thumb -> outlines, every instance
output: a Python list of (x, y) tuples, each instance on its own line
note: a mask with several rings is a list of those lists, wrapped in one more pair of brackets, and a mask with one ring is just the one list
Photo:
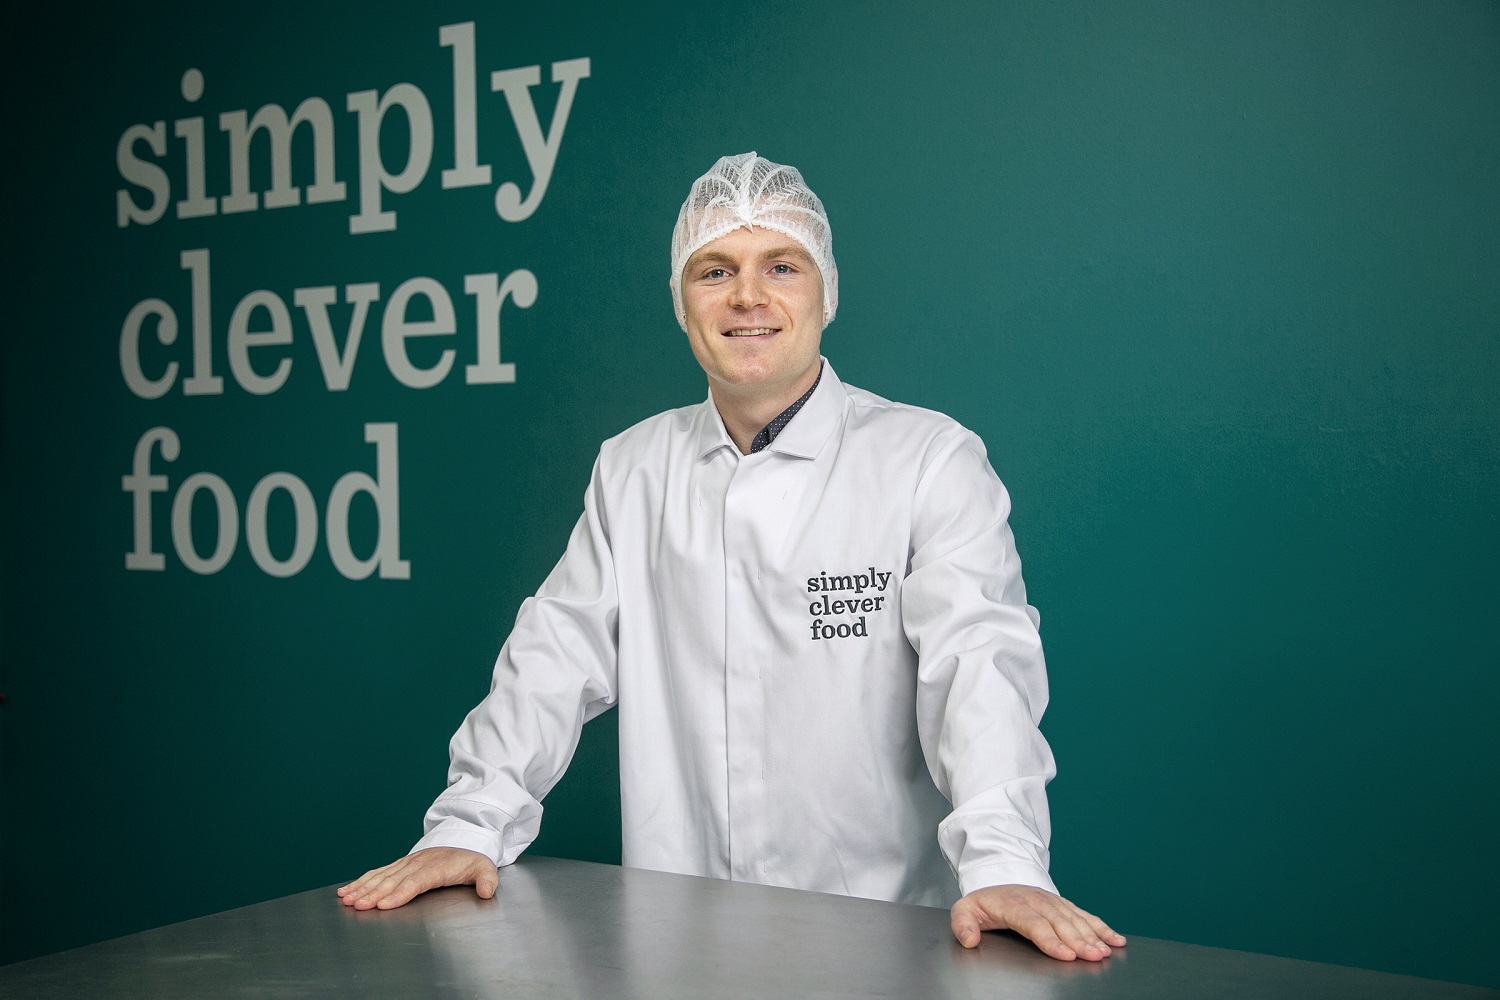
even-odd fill
[(476, 881), (476, 891), (481, 898), (488, 899), (494, 896), (498, 888), (498, 874), (492, 870), (490, 872), (480, 875)]
[(957, 941), (965, 948), (973, 948), (977, 946), (980, 940), (980, 929), (978, 923), (969, 907), (960, 902), (953, 908), (950, 926)]

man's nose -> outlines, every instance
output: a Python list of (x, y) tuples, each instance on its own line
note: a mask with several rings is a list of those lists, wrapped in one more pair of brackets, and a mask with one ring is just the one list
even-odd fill
[(752, 271), (741, 271), (734, 279), (731, 288), (731, 305), (740, 308), (750, 308), (763, 304), (766, 300), (765, 287), (760, 275)]

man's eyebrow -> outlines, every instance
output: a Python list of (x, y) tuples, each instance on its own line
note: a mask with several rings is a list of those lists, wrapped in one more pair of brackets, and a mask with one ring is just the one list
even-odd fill
[(773, 247), (760, 254), (760, 260), (764, 261), (777, 258), (794, 258), (811, 266), (816, 266), (810, 255), (803, 247), (794, 243), (787, 244)]
[(731, 264), (736, 262), (731, 256), (720, 251), (704, 250), (692, 254), (686, 266), (698, 266), (710, 262), (722, 264)]
[[(758, 261), (763, 262), (779, 258), (791, 258), (815, 268), (816, 264), (808, 252), (798, 244), (790, 243), (771, 247), (758, 255)], [(684, 267), (700, 267), (710, 263), (735, 266), (740, 263), (739, 258), (721, 251), (704, 249), (693, 254)]]

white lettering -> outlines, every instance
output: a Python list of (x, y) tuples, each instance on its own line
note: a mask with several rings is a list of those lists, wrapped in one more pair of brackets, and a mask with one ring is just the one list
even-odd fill
[(166, 154), (165, 122), (159, 121), (150, 126), (134, 125), (126, 129), (117, 143), (116, 156), (117, 169), (124, 181), (149, 191), (153, 197), (150, 206), (143, 209), (136, 203), (128, 190), (120, 189), (116, 192), (117, 226), (123, 228), (130, 224), (149, 225), (159, 220), (164, 213), (170, 196), (170, 182), (166, 173), (159, 165), (137, 159), (134, 150), (136, 142), (145, 141), (152, 152), (159, 158)]
[[(457, 329), (452, 301), (444, 287), (431, 277), (413, 277), (396, 288), (384, 311), (382, 325), (382, 345), (388, 369), (397, 380), (411, 388), (424, 389), (435, 385), (445, 377), (453, 364), (456, 351), (444, 348), (433, 367), (422, 369), (412, 364), (406, 352), (407, 338), (452, 335)], [(432, 320), (412, 321), (405, 319), (410, 299), (419, 295), (429, 299), (433, 316)]]
[[(397, 226), (396, 212), (382, 209), (382, 190), (398, 194), (412, 191), (425, 176), (430, 163), (433, 143), (433, 125), (430, 106), (423, 92), (411, 83), (401, 83), (392, 87), (381, 97), (373, 90), (350, 93), (347, 97), (347, 109), (358, 114), (358, 148), (360, 196), (360, 212), (349, 219), (350, 234), (395, 230)], [(406, 115), (409, 139), (406, 164), (399, 174), (389, 174), (380, 153), (380, 136), (385, 115), (393, 107), (400, 107)]]
[(217, 199), (206, 195), (206, 180), (203, 117), (192, 117), (174, 122), (174, 135), (184, 140), (186, 163), (186, 197), (176, 204), (176, 216), (180, 219), (212, 216), (216, 214), (218, 206)]
[[(340, 573), (348, 579), (364, 579), (377, 572), (381, 579), (411, 579), (410, 562), (400, 556), (400, 522), (398, 427), (393, 423), (365, 423), (364, 440), (376, 447), (376, 475), (351, 471), (336, 481), (329, 495), (325, 529), (330, 557)], [(246, 544), (256, 565), (266, 574), (284, 579), (303, 571), (315, 550), (318, 533), (317, 504), (305, 481), (290, 472), (270, 472), (252, 490), (246, 504), (244, 526)], [(212, 472), (197, 472), (184, 479), (171, 504), (170, 526), (174, 547), (181, 564), (198, 575), (215, 575), (227, 565), (237, 548), (240, 525), (238, 503), (225, 480)], [(131, 472), (121, 478), (122, 490), (133, 498), (133, 549), (126, 554), (126, 570), (162, 571), (165, 557), (153, 548), (152, 496), (169, 490), (168, 476), (151, 473), (152, 452), (159, 444), (164, 461), (177, 461), (181, 450), (178, 435), (168, 427), (154, 427), (144, 433), (135, 446)], [(349, 511), (356, 494), (367, 493), (375, 504), (376, 542), (369, 558), (355, 556), (349, 534)], [(283, 560), (272, 551), (269, 534), (269, 511), (272, 495), (285, 491), (292, 503), (293, 527), (291, 551)], [(196, 547), (193, 530), (194, 508), (199, 492), (210, 494), (215, 516), (214, 548), (206, 556)]]
[[(291, 318), (284, 301), (272, 291), (258, 290), (245, 295), (236, 306), (231, 316), (227, 333), (227, 350), (230, 369), (239, 385), (252, 394), (267, 395), (276, 391), (284, 384), (290, 372), (292, 359), (284, 356), (270, 376), (260, 376), (249, 360), (250, 347), (284, 345), (292, 343)], [(270, 318), (270, 330), (248, 330), (250, 318), (256, 309), (264, 309)]]
[(466, 275), (465, 292), (476, 297), (476, 334), (477, 362), (465, 367), (465, 383), (470, 384), (506, 384), (515, 382), (516, 376), (514, 363), (501, 363), (500, 330), (500, 310), (508, 295), (519, 308), (529, 308), (536, 302), (539, 284), (531, 270), (520, 269), (508, 275), (503, 283), (498, 283), (498, 274)]
[(126, 384), (136, 396), (146, 399), (157, 399), (169, 391), (177, 376), (179, 367), (176, 361), (169, 361), (161, 378), (153, 380), (146, 377), (140, 365), (139, 346), (141, 328), (147, 316), (153, 315), (157, 317), (156, 335), (159, 342), (168, 347), (177, 340), (178, 323), (175, 311), (161, 299), (151, 298), (137, 303), (127, 315), (122, 326), (119, 348), (119, 362)]
[(307, 201), (311, 203), (345, 200), (346, 185), (334, 179), (334, 128), (331, 109), (324, 99), (312, 96), (301, 102), (289, 119), (284, 109), (276, 104), (264, 105), (249, 121), (245, 110), (223, 112), (219, 118), (220, 129), (229, 135), (231, 192), (221, 200), (224, 214), (255, 211), (259, 203), (258, 195), (250, 189), (249, 160), (252, 137), (257, 130), (265, 130), (269, 146), (272, 186), (265, 196), (264, 207), (268, 209), (297, 206), (301, 201), (301, 190), (292, 184), (291, 150), (293, 134), (299, 126), (306, 124), (311, 132), (314, 162), (314, 183), (307, 189)]
[[(274, 472), (261, 479), (253, 489), (247, 502), (245, 516), (245, 534), (247, 546), (257, 566), (269, 575), (280, 578), (296, 575), (307, 565), (315, 549), (318, 526), (316, 507), (312, 494), (303, 480), (287, 472)], [(268, 508), (270, 495), (278, 489), (285, 491), (292, 500), (294, 515), (294, 535), (292, 551), (286, 560), (278, 560), (271, 551), (268, 538)]]
[[(180, 383), (185, 396), (223, 395), (224, 378), (215, 373), (215, 331), (211, 328), (212, 264), (210, 250), (203, 248), (181, 252), (181, 267), (190, 273), (191, 373), (182, 378), (185, 359), (156, 362), (150, 346), (142, 347), (148, 323), (155, 321), (155, 339), (166, 348), (178, 343), (180, 316), (168, 302), (154, 297), (137, 302), (122, 321), (117, 355), (123, 380), (132, 393), (142, 399), (159, 399)], [(413, 361), (411, 338), (453, 336), (458, 330), (453, 299), (443, 283), (421, 275), (399, 284), (382, 313), (381, 340), (385, 363), (392, 377), (408, 388), (427, 390), (450, 376), (458, 356), (455, 348), (430, 349)], [(292, 346), (297, 336), (290, 309), (280, 293), (263, 289), (250, 292), (238, 301), (229, 317), (223, 346), (234, 382), (252, 395), (270, 395), (284, 387), (292, 372), (294, 355), (283, 350), (271, 371), (264, 371), (267, 359), (252, 360), (256, 349)], [(369, 282), (346, 284), (343, 298), (351, 308), (342, 344), (334, 329), (330, 310), (340, 299), (335, 285), (293, 289), (293, 301), (305, 317), (326, 388), (333, 393), (349, 389), (372, 304), (380, 300), (380, 284)], [(524, 310), (533, 307), (540, 290), (535, 274), (520, 268), (502, 278), (495, 272), (463, 276), (463, 288), (475, 303), (475, 360), (463, 369), (467, 385), (515, 383), (515, 364), (502, 361), (501, 312), (507, 301)], [(164, 365), (159, 375), (146, 374), (157, 364)]]
[[(229, 192), (217, 198), (208, 192), (209, 155), (203, 114), (186, 116), (173, 121), (173, 134), (182, 141), (183, 191), (175, 206), (177, 218), (188, 219), (298, 206), (304, 203), (304, 187), (294, 183), (292, 156), (295, 137), (304, 124), (310, 136), (313, 182), (304, 186), (306, 204), (346, 200), (347, 184), (335, 178), (335, 120), (328, 101), (314, 95), (303, 99), (289, 115), (282, 103), (219, 112), (218, 129), (226, 135)], [(347, 110), (355, 115), (359, 205), (349, 220), (350, 234), (396, 230), (398, 213), (385, 205), (385, 194), (407, 194), (422, 184), (431, 164), (434, 139), (432, 108), (423, 90), (413, 83), (398, 83), (385, 90), (360, 90), (345, 95)], [(506, 222), (520, 222), (534, 215), (547, 194), (580, 81), (592, 75), (589, 56), (550, 63), (550, 81), (559, 88), (548, 126), (544, 132), (531, 91), (542, 84), (541, 64), (490, 72), (490, 92), (504, 95), (511, 122), (532, 176), (528, 191), (516, 179), (503, 182), (494, 191), (495, 212)], [(442, 189), (491, 184), (493, 169), (480, 155), (475, 21), (440, 26), (439, 47), (450, 49), (453, 102), (453, 164), (441, 172)], [(116, 191), (116, 225), (149, 225), (161, 220), (172, 197), (172, 180), (159, 161), (167, 156), (166, 123), (159, 121), (127, 127), (117, 142), (116, 164), (125, 186)], [(406, 128), (405, 162), (394, 172), (381, 152), (387, 113), (399, 108)], [(250, 162), (257, 134), (264, 131), (270, 188), (253, 189)], [(180, 90), (189, 105), (201, 101), (205, 87), (202, 71), (192, 67), (183, 73)], [(139, 157), (136, 146), (145, 142), (152, 158)], [(150, 201), (143, 206), (132, 188), (149, 193)]]
[(180, 450), (180, 441), (175, 432), (165, 427), (155, 427), (145, 432), (138, 441), (135, 449), (131, 475), (122, 476), (122, 490), (133, 496), (133, 549), (125, 557), (126, 570), (160, 571), (164, 569), (164, 556), (153, 549), (152, 534), (151, 493), (165, 493), (168, 485), (167, 476), (150, 474), (151, 452), (159, 442), (164, 461), (176, 461)]
[[(351, 580), (364, 579), (377, 569), (382, 579), (410, 579), (410, 562), (400, 558), (398, 428), (395, 423), (366, 423), (365, 441), (376, 446), (376, 477), (360, 472), (348, 472), (336, 482), (329, 497), (325, 533), (331, 558), (340, 573)], [(374, 499), (377, 512), (377, 542), (371, 557), (361, 560), (353, 554), (348, 533), (348, 515), (353, 496), (364, 491)]]
[(193, 375), (183, 381), (184, 395), (218, 395), (223, 393), (223, 378), (212, 374), (212, 360), (210, 298), (210, 257), (207, 248), (181, 252), (180, 258), (181, 267), (191, 273), (191, 311), (193, 358)]
[(590, 60), (586, 57), (553, 63), (551, 67), (551, 81), (562, 85), (548, 133), (544, 140), (529, 88), (540, 84), (540, 66), (532, 66), (493, 72), (491, 76), (491, 91), (503, 91), (529, 166), (534, 175), (531, 193), (523, 199), (518, 185), (508, 181), (498, 187), (495, 196), (496, 212), (507, 222), (522, 221), (533, 214), (544, 196), (553, 170), (571, 106), (580, 80), (590, 76)]
[(336, 301), (337, 293), (335, 287), (327, 286), (294, 290), (294, 303), (305, 311), (325, 383), (329, 391), (344, 391), (348, 389), (354, 363), (362, 337), (370, 304), (379, 298), (379, 286), (376, 282), (346, 285), (345, 297), (354, 306), (342, 354), (337, 348), (327, 308)]
[(490, 184), (492, 171), (489, 165), (477, 163), (477, 138), (475, 46), (475, 26), (473, 21), (442, 26), (439, 32), (440, 46), (453, 48), (454, 120), (454, 167), (443, 171), (441, 175), (441, 186), (446, 189)]
[[(211, 575), (220, 571), (229, 561), (237, 544), (238, 530), (238, 508), (231, 490), (222, 478), (212, 473), (196, 473), (186, 479), (174, 498), (171, 515), (171, 527), (175, 550), (182, 563), (192, 572), (202, 575)], [(211, 554), (205, 558), (199, 555), (194, 545), (191, 522), (193, 502), (198, 492), (207, 488), (216, 504), (217, 534), (215, 546)]]
[[(204, 132), (204, 121), (201, 116), (175, 121), (173, 130), (176, 137), (184, 139), (186, 162), (186, 179), (187, 197), (178, 203), (176, 212), (177, 218), (193, 218), (216, 215), (217, 200), (206, 195)], [(183, 97), (190, 103), (196, 103), (203, 95), (204, 83), (202, 72), (196, 69), (189, 69), (183, 75), (180, 86)]]

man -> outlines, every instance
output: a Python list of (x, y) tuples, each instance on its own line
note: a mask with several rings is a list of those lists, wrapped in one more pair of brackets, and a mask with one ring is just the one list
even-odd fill
[(473, 884), (486, 899), (497, 891), (498, 873), (536, 837), (543, 797), (570, 761), (583, 722), (618, 704), (624, 861), (626, 865), (951, 907), (953, 932), (964, 947), (977, 945), (981, 929), (1014, 929), (1055, 958), (1101, 960), (1126, 942), (1099, 920), (1056, 895), (1048, 874), (1046, 785), (1055, 767), (1037, 725), (1048, 696), (1035, 612), (1027, 603), (1008, 519), (1009, 500), (975, 436), (941, 414), (896, 404), (842, 384), (820, 354), (821, 334), (837, 307), (837, 274), (826, 213), (797, 171), (748, 154), (724, 158), (694, 184), (673, 233), (671, 285), (677, 316), (709, 381), (709, 401), (650, 418), (603, 444), (568, 551), (534, 597), (525, 602), (497, 663), (491, 693), (467, 718), (451, 743), (450, 785), (427, 812), (426, 834), (411, 854), (338, 890), (345, 905), (394, 908), (436, 885)]

